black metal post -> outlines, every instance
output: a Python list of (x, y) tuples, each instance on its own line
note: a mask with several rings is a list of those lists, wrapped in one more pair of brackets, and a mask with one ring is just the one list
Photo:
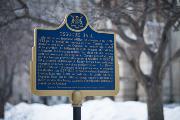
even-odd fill
[(73, 120), (81, 120), (81, 107), (73, 107)]

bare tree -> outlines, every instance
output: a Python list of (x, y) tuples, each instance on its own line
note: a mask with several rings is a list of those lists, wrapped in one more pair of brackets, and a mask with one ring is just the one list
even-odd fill
[[(167, 34), (172, 27), (176, 24), (176, 28), (178, 28), (180, 15), (180, 11), (176, 5), (176, 2), (173, 0), (172, 1), (166, 0), (158, 0), (154, 1), (144, 0), (101, 0), (96, 4), (96, 8), (93, 10), (100, 11), (100, 16), (105, 16), (111, 20), (115, 27), (108, 31), (113, 31), (118, 34), (119, 34), (122, 39), (130, 46), (127, 50), (122, 45), (117, 42), (117, 48), (123, 59), (128, 62), (131, 67), (136, 75), (137, 79), (141, 84), (144, 88), (147, 96), (148, 116), (148, 120), (164, 120), (163, 112), (162, 93), (162, 82), (164, 75), (166, 69), (170, 62), (175, 59), (179, 57), (179, 50), (167, 61), (165, 61), (165, 53), (169, 40)], [(153, 30), (159, 34), (150, 41), (153, 41), (153, 45), (148, 44), (148, 42), (145, 37), (145, 30), (148, 24), (148, 21), (152, 21), (154, 20), (160, 25)], [(152, 62), (152, 68), (150, 74), (145, 74), (141, 68), (140, 58), (143, 51)], [(128, 29), (132, 32), (134, 37), (131, 36), (126, 33), (127, 29)]]
[(19, 30), (15, 28), (13, 23), (8, 29), (6, 28), (1, 29), (0, 36), (1, 36), (0, 39), (0, 62), (1, 66), (0, 71), (0, 107), (0, 116), (3, 116), (3, 111), (4, 111), (2, 106), (4, 106), (5, 102), (9, 99), (13, 92), (13, 90), (12, 92), (14, 76), (16, 75), (19, 68), (20, 64), (26, 64), (27, 58), (31, 56), (25, 51), (29, 49), (25, 48), (28, 46), (26, 42), (22, 39), (23, 37), (24, 36), (20, 33), (24, 32)]
[[(27, 0), (29, 1), (19, 0), (1, 0), (0, 3), (0, 58), (0, 67), (1, 65), (0, 72), (0, 118), (4, 118), (4, 106), (5, 104), (13, 94), (13, 82), (15, 74), (17, 74), (19, 67), (23, 64), (27, 66), (29, 65), (29, 61), (31, 56), (31, 48), (33, 44), (33, 26), (42, 26), (40, 25), (49, 26), (59, 26), (59, 23), (61, 23), (67, 10), (71, 10), (69, 8), (65, 8), (65, 5), (70, 6), (68, 2), (64, 1), (54, 0), (49, 0), (43, 1), (39, 0), (35, 1)], [(27, 69), (23, 69), (27, 72), (30, 71)], [(63, 13), (59, 14), (60, 10)]]

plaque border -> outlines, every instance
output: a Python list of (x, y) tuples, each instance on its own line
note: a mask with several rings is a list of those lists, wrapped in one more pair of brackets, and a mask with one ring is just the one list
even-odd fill
[[(114, 53), (115, 77), (115, 89), (113, 90), (37, 90), (36, 87), (36, 50), (37, 30), (56, 30), (62, 27), (66, 22), (67, 16), (70, 14), (66, 15), (66, 16), (63, 22), (59, 27), (55, 28), (40, 28), (36, 27), (34, 30), (34, 46), (32, 48), (32, 61), (30, 61), (30, 74), (31, 90), (32, 94), (38, 95), (41, 96), (67, 96), (72, 97), (72, 93), (75, 91), (79, 91), (83, 97), (90, 96), (114, 96), (118, 94), (119, 90), (119, 67), (117, 55), (116, 42), (116, 34), (111, 32), (103, 32), (94, 30), (94, 28), (90, 25), (86, 15), (82, 13), (86, 18), (87, 22), (87, 24), (84, 30), (89, 26), (91, 29), (97, 33), (113, 34), (114, 36)], [(77, 30), (78, 33), (79, 32), (83, 30), (81, 30)], [(77, 31), (76, 30), (72, 30), (75, 31)]]

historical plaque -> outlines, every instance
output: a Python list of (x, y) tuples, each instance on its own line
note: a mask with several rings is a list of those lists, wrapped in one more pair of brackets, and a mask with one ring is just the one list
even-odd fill
[(73, 91), (80, 91), (83, 96), (112, 96), (117, 94), (118, 90), (119, 82), (118, 65), (116, 55), (116, 49), (115, 36), (113, 33), (97, 32), (89, 25), (87, 17), (81, 13), (72, 13), (67, 15), (62, 25), (56, 29), (52, 29), (36, 28), (34, 32), (34, 46), (32, 50), (31, 74), (32, 88), (32, 93), (39, 95), (60, 95), (71, 96)]

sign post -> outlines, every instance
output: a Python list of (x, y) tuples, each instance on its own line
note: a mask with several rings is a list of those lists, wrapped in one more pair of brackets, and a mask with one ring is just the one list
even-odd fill
[(81, 120), (81, 113), (82, 99), (81, 93), (79, 91), (75, 91), (74, 93), (73, 91), (72, 99), (73, 113), (73, 120)]
[(87, 18), (84, 14), (80, 13), (72, 13), (67, 15), (64, 21), (61, 26), (55, 29), (36, 28), (34, 31), (34, 45), (32, 49), (32, 60), (30, 63), (30, 67), (31, 87), (32, 93), (41, 96), (69, 96), (72, 101), (74, 115), (73, 116), (74, 120), (80, 120), (81, 112), (81, 107), (83, 98), (87, 96), (113, 96), (117, 94), (119, 89), (119, 70), (118, 62), (116, 54), (116, 47), (115, 36), (113, 33), (97, 32), (90, 26)]

